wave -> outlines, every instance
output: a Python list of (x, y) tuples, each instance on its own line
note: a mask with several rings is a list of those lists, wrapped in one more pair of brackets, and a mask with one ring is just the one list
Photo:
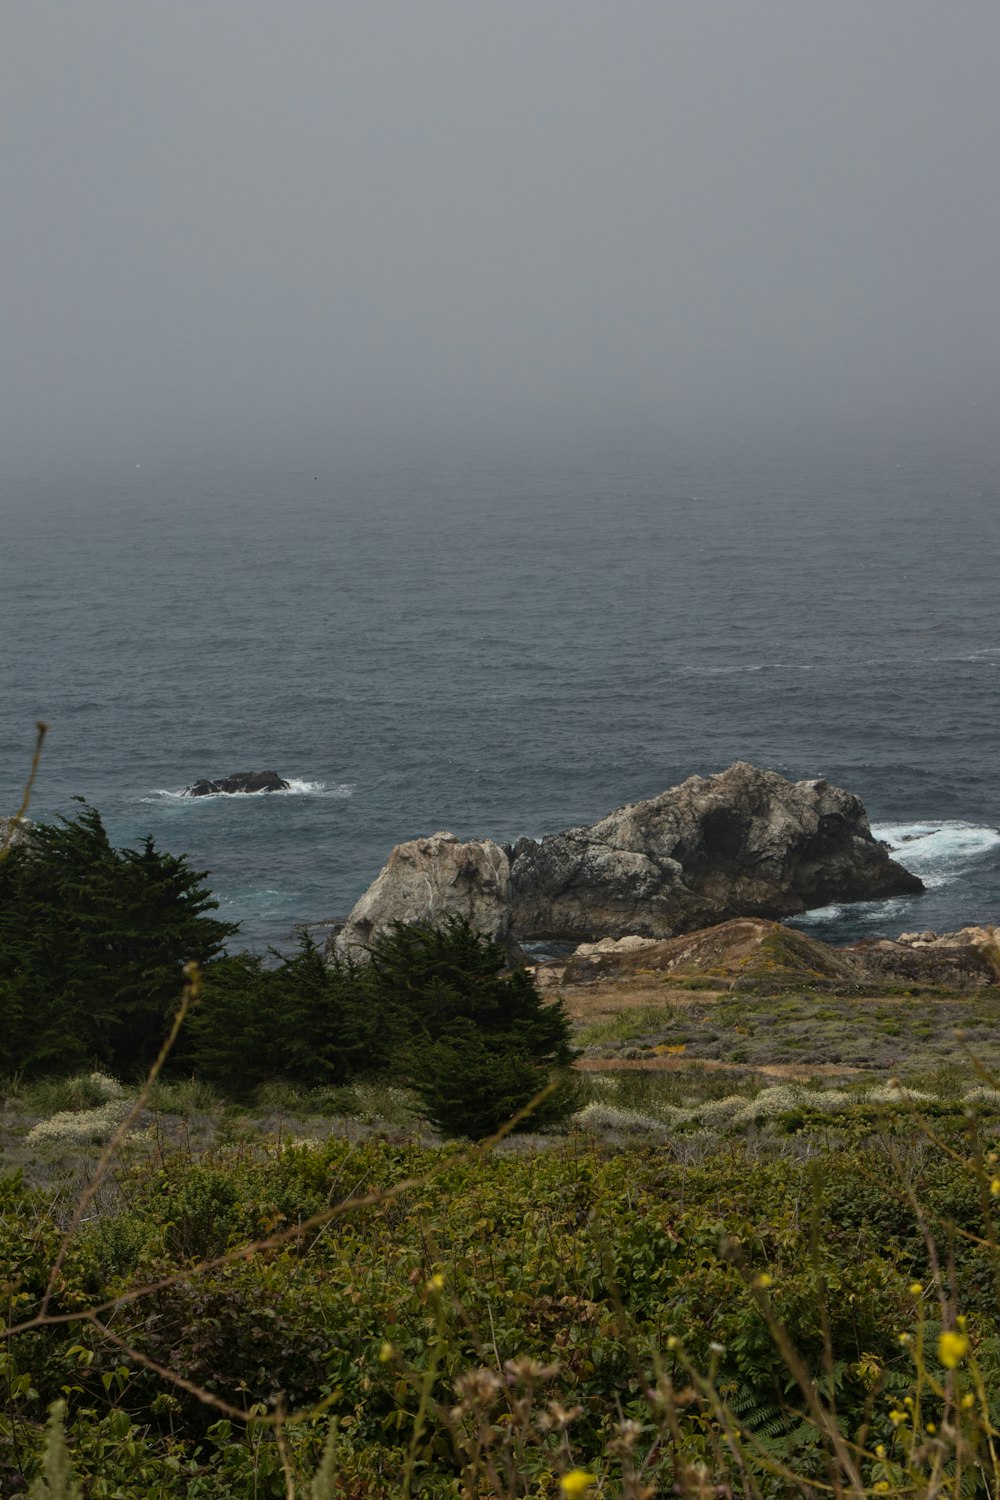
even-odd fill
[(262, 798), (275, 799), (292, 796), (308, 796), (332, 798), (343, 800), (352, 797), (356, 788), (352, 783), (327, 784), (323, 782), (301, 778), (289, 777), (287, 789), (271, 792), (258, 792), (212, 793), (194, 798), (190, 796), (187, 790), (155, 789), (150, 793), (135, 800), (144, 803), (153, 803), (165, 801), (194, 805), (219, 801), (255, 801)]
[(887, 843), (891, 851), (907, 869), (918, 875), (930, 890), (949, 884), (966, 874), (977, 860), (1000, 848), (1000, 833), (997, 829), (961, 821), (929, 821), (924, 822), (880, 824), (872, 827), (873, 836)]

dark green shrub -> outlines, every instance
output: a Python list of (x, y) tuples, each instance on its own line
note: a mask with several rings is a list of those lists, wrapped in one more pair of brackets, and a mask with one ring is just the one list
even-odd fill
[[(373, 946), (369, 979), (372, 1003), (399, 1038), (399, 1071), (417, 1090), (430, 1120), (447, 1135), (487, 1136), (530, 1102), (571, 1059), (569, 1023), (560, 1001), (545, 1005), (532, 977), (523, 970), (507, 971), (507, 958), (502, 946), (478, 934), (466, 919), (454, 916), (438, 927), (395, 924), (393, 930)], [(523, 1129), (562, 1118), (576, 1107), (576, 1091), (567, 1081), (523, 1124)]]
[(194, 1069), (235, 1099), (247, 1100), (261, 1084), (281, 1078), (306, 1089), (339, 1084), (387, 1063), (388, 1037), (368, 999), (365, 975), (350, 964), (327, 966), (313, 941), (304, 936), (297, 954), (289, 959), (272, 950), (269, 961), (251, 954), (238, 954), (216, 961), (206, 973), (202, 1003), (189, 1022)]

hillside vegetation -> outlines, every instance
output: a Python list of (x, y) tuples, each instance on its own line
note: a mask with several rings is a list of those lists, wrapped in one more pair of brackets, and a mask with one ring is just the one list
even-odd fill
[[(89, 810), (3, 863), (1, 993), (24, 1052), (6, 1030), (0, 1187), (0, 1495), (134, 1497), (491, 1500), (539, 1496), (968, 1496), (1000, 1493), (1000, 1102), (996, 988), (861, 987), (800, 937), (777, 930), (727, 964), (716, 949), (689, 967), (506, 972), (502, 955), (465, 927), (397, 929), (363, 967), (326, 966), (308, 942), (291, 958), (228, 955), (203, 878), (157, 850), (112, 851), (96, 813)], [(40, 865), (56, 851), (60, 883), (46, 919)], [(72, 953), (111, 977), (91, 1003)], [(183, 1019), (172, 1054), (155, 1057), (180, 1000)], [(104, 863), (95, 900), (82, 876), (92, 848)], [(529, 1102), (515, 1136), (502, 1123)], [(132, 905), (107, 897), (120, 879)]]

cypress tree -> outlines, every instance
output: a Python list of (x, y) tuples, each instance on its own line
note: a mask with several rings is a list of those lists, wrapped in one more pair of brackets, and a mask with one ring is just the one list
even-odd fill
[(178, 1000), (185, 961), (210, 962), (238, 927), (205, 915), (218, 905), (186, 859), (159, 851), (149, 837), (136, 849), (114, 849), (97, 810), (85, 804), (77, 817), (34, 826), (28, 839), (12, 848), (0, 867), (0, 1069), (28, 1073), (64, 1071), (96, 1063), (124, 1076), (145, 1069), (156, 1055)]
[[(397, 1036), (397, 1069), (419, 1093), (429, 1119), (445, 1134), (481, 1138), (493, 1132), (536, 1097), (572, 1060), (569, 1023), (561, 1001), (545, 1003), (532, 977), (523, 969), (508, 970), (505, 949), (478, 933), (463, 917), (451, 917), (439, 926), (395, 924), (371, 949), (372, 993), (387, 1028)], [(520, 1127), (527, 1129), (565, 1117), (576, 1105), (576, 1090), (564, 1075), (560, 1087)]]

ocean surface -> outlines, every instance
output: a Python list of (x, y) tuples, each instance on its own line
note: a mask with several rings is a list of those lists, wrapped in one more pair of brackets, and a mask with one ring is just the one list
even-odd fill
[[(244, 470), (126, 462), (102, 472), (28, 474), (0, 486), (0, 809), (13, 811), (28, 767), (36, 718), (51, 726), (31, 813), (39, 819), (74, 811), (74, 795), (96, 804), (119, 845), (147, 835), (207, 872), (225, 917), (241, 921), (243, 946), (288, 945), (296, 925), (342, 917), (378, 872), (394, 842), (440, 829), (507, 840), (592, 821), (614, 807), (744, 758), (793, 778), (824, 776), (862, 796), (876, 830), (929, 886), (922, 898), (814, 911), (799, 924), (829, 940), (1000, 920), (1000, 496), (996, 455), (872, 443), (863, 450), (829, 445), (756, 453), (606, 449), (342, 462)], [(293, 784), (286, 794), (189, 800), (180, 794), (194, 779), (248, 769), (276, 769)]]

